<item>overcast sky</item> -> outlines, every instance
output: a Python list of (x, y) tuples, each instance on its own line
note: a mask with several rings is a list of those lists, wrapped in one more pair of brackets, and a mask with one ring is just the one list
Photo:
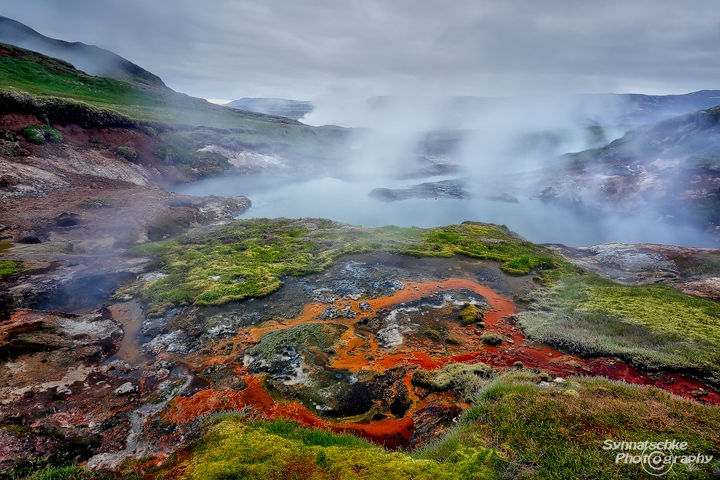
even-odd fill
[(361, 96), (392, 94), (433, 95), (507, 95), (540, 92), (630, 92), (659, 94), (682, 93), (703, 89), (720, 89), (720, 5), (717, 0), (543, 0), (310, 0), (0, 0), (0, 15), (13, 18), (50, 37), (93, 44), (111, 50), (160, 76), (171, 88), (197, 97), (231, 100), (247, 96), (272, 96), (311, 100), (330, 94)]

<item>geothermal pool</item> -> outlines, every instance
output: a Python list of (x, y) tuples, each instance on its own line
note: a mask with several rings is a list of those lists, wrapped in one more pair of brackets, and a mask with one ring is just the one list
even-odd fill
[(424, 182), (434, 182), (448, 178), (415, 179), (409, 180), (368, 179), (352, 180), (329, 177), (315, 178), (302, 178), (265, 174), (253, 174), (206, 180), (174, 187), (175, 192), (192, 195), (246, 195), (252, 202), (252, 207), (237, 218), (300, 218), (305, 217), (326, 218), (350, 224), (371, 227), (390, 225), (424, 228), (473, 221), (502, 224), (535, 243), (559, 243), (571, 246), (586, 246), (612, 242), (627, 243), (651, 243), (703, 247), (719, 247), (718, 242), (706, 233), (686, 226), (677, 225), (666, 219), (600, 214), (596, 212), (584, 214), (569, 208), (518, 195), (518, 203), (489, 200), (484, 197), (502, 193), (468, 185), (469, 199), (412, 199), (386, 203), (370, 198), (367, 194), (374, 188), (404, 188)]

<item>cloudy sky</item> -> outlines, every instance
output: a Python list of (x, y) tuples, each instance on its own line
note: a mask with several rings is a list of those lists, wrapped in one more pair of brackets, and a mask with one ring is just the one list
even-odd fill
[(273, 96), (311, 100), (330, 94), (365, 96), (390, 94), (435, 95), (506, 95), (543, 92), (636, 92), (658, 94), (682, 93), (703, 89), (720, 89), (720, 9), (717, 0), (501, 0), (254, 0), (0, 0), (0, 14), (21, 22), (50, 37), (93, 44), (115, 52), (160, 76), (171, 88), (198, 97), (230, 100), (248, 96)]

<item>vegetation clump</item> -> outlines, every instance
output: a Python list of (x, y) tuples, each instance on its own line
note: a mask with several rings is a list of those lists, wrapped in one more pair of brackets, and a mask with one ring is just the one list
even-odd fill
[(466, 303), (463, 309), (459, 314), (459, 318), (461, 319), (461, 323), (466, 326), (474, 324), (480, 322), (484, 319), (484, 312), (475, 305), (470, 303)]
[(52, 143), (59, 143), (63, 141), (63, 136), (59, 131), (48, 125), (37, 125), (31, 126), (23, 130), (23, 136), (30, 142), (38, 144), (42, 144), (48, 141)]
[(263, 421), (251, 421), (236, 415), (221, 415), (208, 427), (189, 457), (178, 468), (180, 479), (215, 480), (234, 478), (255, 479), (279, 479), (283, 478), (312, 479), (377, 479), (388, 480), (413, 478), (430, 480), (443, 477), (443, 466), (434, 461), (413, 458), (403, 452), (390, 452), (350, 435), (338, 435), (322, 430), (306, 428), (285, 420)]
[(411, 384), (435, 391), (444, 391), (453, 388), (457, 388), (461, 387), (463, 383), (468, 381), (468, 376), (473, 376), (486, 379), (492, 377), (495, 373), (494, 369), (490, 366), (481, 362), (475, 364), (459, 363), (451, 363), (444, 366), (440, 369), (432, 371), (422, 369), (417, 371), (412, 375)]
[(28, 156), (31, 154), (28, 150), (21, 147), (18, 141), (12, 140), (0, 140), (0, 147), (5, 154), (12, 157), (19, 157)]
[(187, 174), (199, 177), (204, 177), (217, 175), (230, 168), (230, 163), (226, 157), (216, 152), (202, 150), (189, 144), (184, 137), (190, 133), (171, 132), (162, 135), (162, 138), (166, 143), (159, 145), (155, 153), (166, 165), (176, 165)]
[(0, 260), (0, 278), (11, 275), (19, 273), (22, 269), (22, 263), (17, 261), (9, 260)]
[(438, 330), (429, 328), (424, 330), (423, 334), (432, 340), (437, 341), (441, 341), (442, 337), (441, 333)]
[(482, 342), (491, 345), (497, 345), (501, 343), (504, 339), (502, 335), (496, 332), (485, 332), (480, 337)]
[(38, 471), (26, 477), (25, 480), (139, 480), (140, 477), (130, 473), (113, 472), (103, 471), (92, 471), (84, 467), (68, 466), (63, 467), (49, 467)]
[(422, 244), (408, 248), (408, 253), (420, 256), (432, 256), (449, 257), (458, 254), (474, 258), (499, 261), (503, 262), (501, 267), (506, 273), (516, 275), (525, 275), (536, 269), (544, 270), (558, 268), (563, 262), (562, 257), (548, 248), (528, 242), (510, 231), (507, 227), (473, 222), (465, 222), (462, 224), (430, 229), (425, 233)]
[(306, 324), (291, 328), (269, 332), (262, 337), (259, 343), (247, 349), (245, 353), (265, 360), (274, 354), (281, 352), (284, 347), (293, 346), (298, 350), (312, 350), (312, 346), (320, 350), (324, 350), (333, 345), (347, 328), (339, 325), (319, 324)]
[(135, 149), (131, 147), (127, 146), (119, 146), (116, 151), (122, 157), (129, 161), (133, 161), (137, 159), (137, 153)]

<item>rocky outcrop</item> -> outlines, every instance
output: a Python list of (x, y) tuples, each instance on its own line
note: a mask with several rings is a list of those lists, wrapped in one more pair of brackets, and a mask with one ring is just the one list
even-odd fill
[(424, 183), (416, 185), (403, 189), (376, 188), (369, 193), (370, 197), (376, 200), (384, 202), (389, 202), (405, 200), (414, 198), (421, 199), (438, 199), (442, 198), (453, 199), (466, 199), (470, 197), (465, 189), (463, 183), (455, 180)]

